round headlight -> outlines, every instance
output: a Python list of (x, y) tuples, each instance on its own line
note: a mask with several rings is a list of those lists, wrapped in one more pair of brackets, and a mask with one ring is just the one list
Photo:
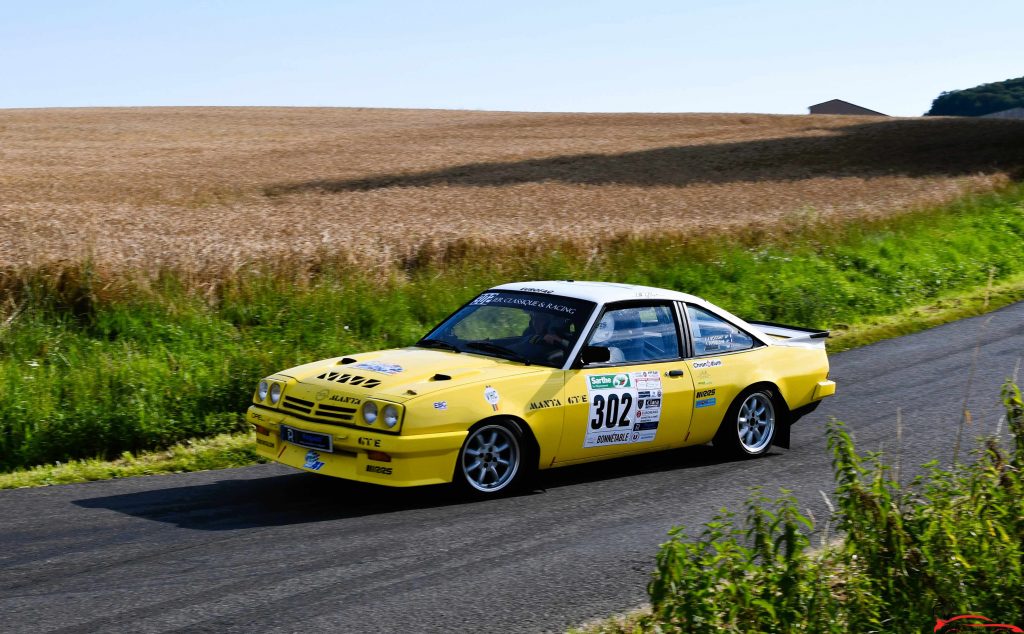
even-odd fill
[(383, 410), (383, 423), (389, 428), (393, 428), (398, 423), (399, 417), (398, 409), (393, 405), (386, 405)]
[(282, 389), (280, 383), (273, 383), (270, 388), (269, 393), (270, 399), (272, 403), (276, 405), (279, 401), (281, 397)]
[(269, 389), (269, 384), (266, 380), (262, 380), (259, 384), (257, 394), (258, 400), (262, 401), (266, 399)]
[(363, 406), (362, 411), (362, 415), (365, 422), (372, 424), (376, 421), (378, 414), (378, 407), (373, 401), (367, 401)]

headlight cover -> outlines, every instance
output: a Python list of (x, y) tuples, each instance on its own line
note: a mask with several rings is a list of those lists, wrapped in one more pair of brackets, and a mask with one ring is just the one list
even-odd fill
[(277, 405), (280, 400), (282, 392), (281, 384), (277, 383), (273, 383), (270, 388), (269, 393), (270, 399), (272, 404)]
[(270, 384), (265, 380), (261, 380), (258, 386), (257, 396), (260, 401), (264, 401), (267, 397), (270, 388)]
[(399, 413), (397, 408), (393, 405), (386, 405), (383, 409), (382, 417), (385, 425), (389, 428), (393, 428), (399, 421)]
[(362, 414), (364, 421), (368, 424), (373, 424), (376, 420), (378, 416), (378, 407), (373, 401), (366, 401), (362, 408)]

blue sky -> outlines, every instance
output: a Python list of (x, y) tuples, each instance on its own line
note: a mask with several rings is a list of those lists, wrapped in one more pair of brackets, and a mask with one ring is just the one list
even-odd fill
[(806, 113), (806, 106), (837, 97), (892, 115), (919, 116), (940, 92), (1024, 75), (1024, 2), (1017, 0), (962, 2), (903, 0), (842, 2), (817, 1), (577, 1), (457, 2), (442, 0), (377, 2), (293, 0), (289, 2), (4, 0), (0, 2), (0, 108), (81, 106), (235, 105), (444, 108), (537, 111)]

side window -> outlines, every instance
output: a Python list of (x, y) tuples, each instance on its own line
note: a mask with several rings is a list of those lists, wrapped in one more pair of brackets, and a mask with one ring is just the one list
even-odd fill
[(704, 310), (688, 304), (686, 309), (695, 349), (693, 353), (697, 356), (744, 350), (754, 348), (754, 341), (751, 336), (735, 326)]
[(587, 345), (609, 347), (611, 363), (634, 362), (645, 362), (679, 358), (679, 341), (671, 308), (668, 306), (658, 305), (656, 306), (633, 306), (625, 308), (607, 310), (596, 325)]

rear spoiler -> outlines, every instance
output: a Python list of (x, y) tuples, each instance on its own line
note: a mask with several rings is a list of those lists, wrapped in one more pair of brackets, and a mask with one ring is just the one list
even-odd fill
[(823, 344), (825, 340), (830, 334), (828, 330), (819, 330), (780, 324), (771, 322), (749, 321), (748, 323), (770, 337), (775, 338), (778, 343), (800, 343)]

